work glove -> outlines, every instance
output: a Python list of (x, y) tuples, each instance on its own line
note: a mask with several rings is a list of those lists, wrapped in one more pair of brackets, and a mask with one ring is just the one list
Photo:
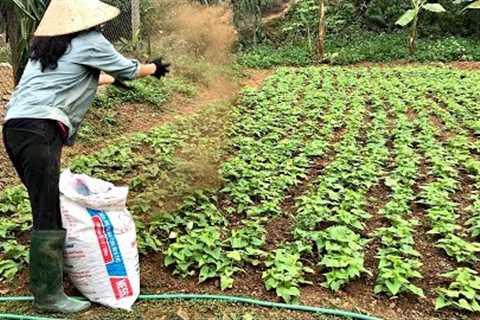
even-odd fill
[(165, 63), (164, 64), (162, 58), (159, 58), (154, 60), (150, 63), (152, 63), (156, 65), (156, 69), (155, 73), (151, 76), (157, 77), (155, 78), (159, 79), (166, 76), (170, 71), (169, 69), (171, 64)]

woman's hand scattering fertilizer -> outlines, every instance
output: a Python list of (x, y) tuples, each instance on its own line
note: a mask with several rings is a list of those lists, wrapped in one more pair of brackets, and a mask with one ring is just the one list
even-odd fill
[(156, 67), (156, 72), (152, 75), (158, 79), (159, 79), (166, 76), (170, 71), (170, 64), (168, 63), (163, 63), (163, 59), (161, 58), (159, 58), (152, 61), (152, 62)]
[[(159, 79), (166, 76), (170, 71), (170, 64), (168, 63), (163, 63), (163, 58), (154, 59), (151, 63), (155, 65), (156, 69), (154, 74), (151, 75), (155, 77)], [(133, 90), (134, 88), (122, 80), (115, 78), (114, 82), (111, 84), (119, 88), (125, 90)]]

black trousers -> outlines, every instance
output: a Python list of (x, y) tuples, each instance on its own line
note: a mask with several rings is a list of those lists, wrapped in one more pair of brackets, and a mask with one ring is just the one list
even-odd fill
[(63, 143), (57, 122), (52, 120), (32, 119), (12, 119), (6, 122), (3, 129), (3, 137), (6, 150), (22, 182), (27, 188), (31, 205), (33, 217), (33, 226), (34, 230), (57, 230), (62, 228), (59, 198), (60, 159)]

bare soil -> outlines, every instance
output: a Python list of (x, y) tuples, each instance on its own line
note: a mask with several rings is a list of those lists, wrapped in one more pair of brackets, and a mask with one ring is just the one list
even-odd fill
[(412, 67), (417, 66), (423, 66), (427, 65), (445, 67), (456, 69), (477, 71), (480, 70), (480, 61), (461, 61), (444, 63), (442, 62), (435, 62), (425, 63), (413, 62), (406, 60), (397, 60), (393, 61), (384, 63), (368, 62), (360, 62), (350, 66), (353, 67), (371, 67), (390, 68), (394, 68), (400, 66)]
[(480, 61), (468, 62), (464, 61), (466, 62), (456, 62), (450, 63), (451, 66), (459, 69), (472, 70), (480, 70)]

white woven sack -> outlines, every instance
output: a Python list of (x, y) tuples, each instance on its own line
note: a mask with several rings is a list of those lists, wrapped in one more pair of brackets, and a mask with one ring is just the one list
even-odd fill
[(60, 177), (61, 207), (63, 226), (67, 231), (65, 247), (65, 270), (75, 287), (89, 300), (109, 307), (130, 310), (140, 293), (140, 285), (139, 262), (136, 238), (135, 224), (126, 207), (128, 192), (128, 187), (117, 187), (110, 183), (84, 175), (73, 174), (69, 171), (64, 171)]

